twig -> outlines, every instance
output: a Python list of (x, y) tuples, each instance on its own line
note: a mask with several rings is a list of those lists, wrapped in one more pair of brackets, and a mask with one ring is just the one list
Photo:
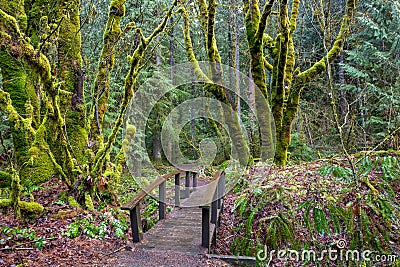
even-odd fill
[[(24, 243), (17, 244), (11, 247), (5, 248), (1, 248), (0, 251), (9, 250), (27, 250), (30, 248), (19, 248), (19, 246), (24, 245), (26, 245), (37, 242), (39, 240), (31, 240), (33, 241), (29, 241)], [(46, 240), (52, 240), (57, 238), (55, 237), (51, 238), (46, 238), (42, 239), (45, 241)], [(29, 249), (33, 249), (35, 248), (31, 248)]]
[(33, 250), (36, 248), (23, 248), (13, 247), (10, 247), (6, 248), (1, 248), (0, 251), (11, 250)]
[(126, 248), (126, 246), (124, 246), (107, 254), (103, 255), (104, 256), (109, 256), (118, 252)]

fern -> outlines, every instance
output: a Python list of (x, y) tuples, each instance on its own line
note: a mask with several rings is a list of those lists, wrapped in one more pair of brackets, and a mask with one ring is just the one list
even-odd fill
[(327, 207), (329, 214), (330, 221), (334, 232), (336, 234), (340, 233), (342, 229), (340, 220), (341, 216), (340, 212), (339, 212), (337, 207), (335, 205), (329, 204)]
[(235, 211), (237, 210), (239, 215), (242, 216), (246, 209), (248, 201), (249, 200), (246, 195), (240, 195), (236, 200), (234, 204), (233, 211)]

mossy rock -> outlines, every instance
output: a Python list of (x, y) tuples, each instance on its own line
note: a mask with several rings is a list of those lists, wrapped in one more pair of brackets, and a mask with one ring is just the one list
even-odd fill
[(54, 217), (54, 218), (61, 219), (71, 219), (76, 217), (77, 216), (77, 212), (74, 210), (60, 210)]

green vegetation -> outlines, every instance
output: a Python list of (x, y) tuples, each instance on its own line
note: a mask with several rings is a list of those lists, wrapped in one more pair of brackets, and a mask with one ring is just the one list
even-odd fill
[[(292, 0), (100, 0), (96, 1), (82, 0), (49, 1), (45, 0), (0, 0), (0, 212), (1, 219), (0, 244), (13, 252), (28, 243), (27, 249), (49, 249), (48, 238), (35, 223), (44, 221), (62, 227), (62, 238), (69, 241), (92, 238), (106, 242), (109, 237), (121, 242), (128, 237), (128, 213), (114, 210), (126, 203), (159, 174), (171, 173), (178, 164), (196, 163), (199, 170), (199, 184), (206, 183), (216, 170), (230, 169), (234, 158), (247, 168), (229, 196), (228, 212), (232, 209), (232, 228), (225, 231), (230, 253), (253, 256), (265, 246), (272, 249), (314, 249), (319, 251), (336, 247), (337, 240), (345, 240), (348, 249), (371, 250), (375, 254), (399, 254), (400, 207), (399, 198), (400, 151), (400, 0), (322, 0), (318, 1)], [(142, 229), (146, 232), (158, 223), (158, 201), (147, 195), (141, 203)], [(216, 154), (209, 165), (202, 162), (211, 145), (202, 150), (203, 141), (214, 142)], [(165, 126), (179, 106), (177, 118), (185, 121), (180, 125)], [(203, 105), (199, 108), (190, 101), (200, 99)], [(174, 189), (174, 181), (169, 179), (166, 186)], [(172, 135), (163, 140), (164, 131), (169, 131)], [(153, 104), (149, 111), (142, 108), (149, 103)], [(362, 266), (373, 266), (368, 262), (361, 262)], [(321, 262), (320, 266), (330, 266), (328, 262)], [(15, 265), (30, 265), (22, 261)], [(357, 266), (356, 261), (345, 266)], [(303, 265), (314, 265), (311, 260)]]
[[(399, 181), (399, 158), (389, 155), (387, 156), (366, 156), (357, 159), (357, 180), (353, 178), (351, 169), (345, 163), (309, 164), (291, 167), (287, 170), (275, 171), (263, 181), (251, 183), (249, 188), (240, 193), (233, 208), (235, 216), (238, 221), (234, 240), (231, 249), (233, 254), (249, 255), (255, 256), (258, 250), (266, 246), (271, 249), (312, 249), (319, 251), (331, 248), (339, 239), (345, 240), (347, 244), (346, 249), (370, 250), (375, 254), (391, 254), (396, 253), (396, 240), (398, 240), (399, 214), (398, 191), (394, 190)], [(330, 264), (328, 261), (320, 264)], [(358, 265), (354, 260), (353, 265)]]
[(68, 225), (67, 230), (61, 233), (69, 238), (75, 238), (81, 235), (87, 236), (91, 238), (103, 239), (107, 235), (113, 234), (118, 238), (126, 238), (126, 232), (128, 228), (127, 222), (125, 217), (121, 220), (115, 216), (109, 213), (105, 213), (99, 217), (100, 221), (98, 224), (95, 224), (94, 219), (91, 215), (89, 215), (82, 219), (78, 219), (74, 222)]
[(29, 228), (21, 228), (17, 227), (13, 228), (5, 226), (0, 226), (1, 229), (0, 234), (1, 238), (0, 240), (0, 244), (4, 245), (6, 244), (11, 240), (15, 243), (14, 247), (18, 247), (20, 244), (24, 244), (27, 242), (26, 241), (34, 243), (34, 247), (40, 250), (41, 249), (45, 246), (47, 242), (46, 241), (43, 237), (38, 237), (33, 229)]

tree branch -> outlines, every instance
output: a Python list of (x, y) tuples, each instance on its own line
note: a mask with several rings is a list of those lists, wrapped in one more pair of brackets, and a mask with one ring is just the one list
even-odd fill
[(263, 59), (265, 68), (269, 71), (272, 72), (273, 70), (273, 65), (269, 63), (265, 57), (264, 55)]
[(197, 0), (197, 6), (199, 7), (200, 11), (200, 24), (201, 22), (203, 32), (205, 36), (207, 35), (208, 23), (208, 17), (207, 4), (205, 0)]
[(293, 78), (293, 73), (295, 65), (295, 54), (294, 56), (295, 51), (293, 39), (293, 33), (294, 33), (296, 29), (297, 19), (299, 11), (299, 6), (300, 0), (294, 0), (292, 3), (291, 15), (290, 18), (289, 26), (288, 47), (288, 51), (286, 69), (286, 77), (285, 86), (290, 90)]
[(130, 68), (127, 75), (126, 74), (124, 89), (124, 95), (120, 111), (115, 124), (110, 135), (109, 134), (108, 140), (104, 147), (99, 150), (96, 154), (94, 161), (93, 168), (91, 171), (92, 175), (97, 178), (101, 171), (105, 160), (109, 154), (112, 147), (116, 140), (117, 134), (119, 130), (123, 123), (123, 119), (129, 103), (134, 96), (133, 87), (139, 74), (140, 64), (146, 50), (153, 39), (160, 33), (164, 30), (166, 26), (169, 19), (173, 13), (173, 9), (177, 4), (178, 0), (175, 0), (162, 21), (150, 35), (150, 36), (146, 38), (142, 35), (142, 41), (135, 50), (132, 56), (133, 57), (129, 56), (128, 58), (130, 62)]
[(195, 74), (199, 80), (203, 81), (206, 83), (212, 83), (212, 81), (204, 73), (201, 69), (194, 53), (193, 47), (190, 35), (190, 24), (189, 20), (188, 11), (184, 8), (180, 9), (183, 15), (184, 21), (183, 31), (185, 44), (187, 55), (189, 62), (191, 62), (193, 70), (194, 70)]
[(255, 35), (255, 39), (258, 40), (262, 40), (264, 32), (265, 31), (268, 18), (272, 11), (272, 8), (274, 4), (275, 0), (269, 0), (265, 5), (260, 19), (257, 31)]
[(332, 48), (328, 52), (328, 53), (311, 67), (308, 69), (300, 73), (296, 79), (296, 84), (301, 86), (311, 81), (315, 76), (319, 75), (326, 70), (326, 61), (332, 62), (339, 56), (344, 44), (345, 38), (348, 32), (354, 13), (356, 2), (356, 0), (348, 0), (346, 6), (346, 13), (343, 18), (340, 30)]

